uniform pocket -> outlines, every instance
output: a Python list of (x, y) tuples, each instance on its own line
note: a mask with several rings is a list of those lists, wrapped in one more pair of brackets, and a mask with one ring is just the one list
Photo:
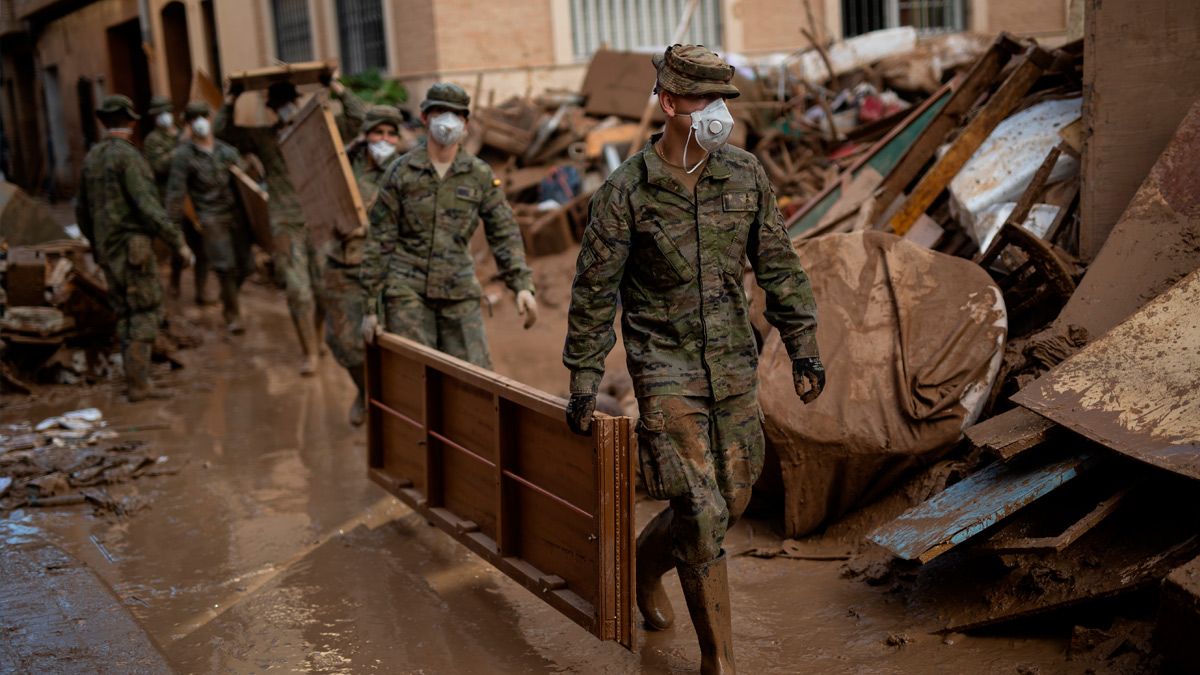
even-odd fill
[(682, 461), (669, 435), (665, 431), (664, 417), (662, 411), (648, 411), (639, 417), (635, 428), (638, 438), (639, 462), (645, 487), (652, 498), (660, 500), (668, 500), (688, 493), (688, 480)]
[(128, 265), (137, 268), (142, 268), (146, 266), (153, 257), (153, 248), (151, 239), (144, 235), (138, 234), (134, 234), (129, 239), (126, 257)]
[(675, 243), (663, 229), (656, 229), (654, 236), (655, 242), (660, 252), (673, 270), (681, 282), (686, 283), (692, 280), (695, 276), (695, 272), (690, 265), (683, 257)]

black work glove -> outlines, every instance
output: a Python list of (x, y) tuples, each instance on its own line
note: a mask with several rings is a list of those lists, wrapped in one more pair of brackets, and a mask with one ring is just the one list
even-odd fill
[(573, 394), (568, 403), (566, 411), (566, 419), (571, 431), (579, 435), (590, 436), (590, 429), (596, 403), (596, 394)]
[(240, 81), (230, 82), (228, 87), (227, 94), (236, 97), (240, 96), (245, 90), (244, 83)]
[(826, 381), (826, 373), (819, 357), (804, 357), (793, 360), (793, 375), (795, 391), (804, 404), (808, 404), (815, 400), (821, 393)]
[(331, 71), (322, 71), (319, 75), (319, 81), (322, 86), (327, 87), (331, 85), (333, 79), (333, 75)]

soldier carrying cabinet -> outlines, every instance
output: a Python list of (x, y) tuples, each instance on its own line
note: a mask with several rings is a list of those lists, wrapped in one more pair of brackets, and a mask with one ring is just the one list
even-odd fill
[(766, 318), (777, 328), (792, 359), (796, 391), (806, 403), (815, 399), (826, 381), (816, 345), (816, 308), (809, 281), (783, 227), (769, 180), (755, 156), (725, 144), (734, 123), (724, 100), (738, 96), (731, 67), (703, 46), (676, 45), (652, 58), (659, 75), (655, 88), (666, 120), (665, 133), (653, 136), (646, 148), (620, 166), (593, 197), (574, 280), (563, 362), (571, 372), (568, 423), (574, 432), (588, 435), (605, 359), (615, 342), (613, 323), (619, 302), (622, 308), (622, 334), (640, 411), (637, 427), (639, 463), (648, 493), (671, 504), (646, 526), (637, 540), (636, 598), (648, 626), (660, 630), (673, 625), (674, 615), (660, 578), (676, 567), (702, 652), (702, 673), (733, 673), (731, 618), (723, 542), (727, 529), (742, 515), (763, 465), (765, 442), (757, 396), (757, 346), (749, 321), (742, 277), (747, 256), (767, 299)]
[(512, 210), (489, 165), (460, 147), (469, 112), (469, 95), (456, 84), (434, 83), (421, 105), (421, 119), (429, 130), (427, 142), (390, 164), (370, 214), (371, 223), (362, 269), (362, 283), (367, 303), (362, 334), (371, 343), (379, 327), (378, 313), (383, 312), (385, 329), (490, 370), (491, 362), (480, 305), (481, 291), (468, 244), (481, 219), (501, 277), (516, 294), (518, 312), (525, 316), (525, 328), (532, 326), (537, 317), (531, 269), (526, 265), (523, 244)]
[(167, 398), (171, 394), (152, 389), (149, 376), (152, 347), (162, 320), (162, 290), (152, 243), (153, 237), (161, 238), (188, 265), (195, 260), (179, 229), (167, 216), (161, 204), (150, 166), (131, 142), (134, 124), (141, 117), (134, 112), (132, 102), (123, 95), (105, 96), (96, 114), (105, 129), (105, 138), (94, 146), (85, 157), (76, 202), (77, 220), (106, 276), (110, 301), (117, 316), (117, 330), (122, 346), (129, 400), (135, 402), (150, 398)]

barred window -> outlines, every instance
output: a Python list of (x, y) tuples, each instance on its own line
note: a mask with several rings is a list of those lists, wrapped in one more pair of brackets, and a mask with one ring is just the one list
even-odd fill
[[(691, 0), (571, 0), (571, 23), (575, 59), (586, 60), (603, 45), (615, 50), (628, 50), (642, 48), (664, 48), (670, 44), (677, 26)], [(721, 0), (699, 0), (688, 29), (680, 43), (688, 44), (702, 44), (714, 50), (720, 50), (721, 34)]]
[(382, 0), (337, 0), (337, 11), (341, 62), (340, 70), (350, 76), (375, 68), (384, 71), (387, 67), (387, 59)]
[(912, 25), (922, 35), (932, 35), (965, 30), (965, 17), (964, 0), (842, 0), (843, 37), (847, 38), (880, 29)]
[(307, 0), (273, 0), (273, 8), (277, 57), (280, 61), (291, 63), (311, 61), (313, 57), (312, 39)]

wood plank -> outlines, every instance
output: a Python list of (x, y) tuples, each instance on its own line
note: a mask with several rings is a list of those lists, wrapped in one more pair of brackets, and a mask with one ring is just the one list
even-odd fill
[(368, 226), (368, 218), (325, 91), (317, 91), (296, 117), (280, 134), (279, 145), (295, 187), (313, 245), (318, 247), (333, 239), (342, 239)]
[(1050, 55), (1036, 46), (1031, 46), (1001, 86), (948, 149), (919, 180), (904, 205), (889, 221), (889, 225), (896, 234), (903, 235), (915, 222), (920, 214), (925, 212), (998, 124), (1013, 110), (1052, 61)]
[(995, 463), (948, 488), (926, 502), (908, 510), (898, 518), (871, 533), (867, 538), (902, 558), (925, 563), (980, 533), (1021, 508), (1066, 483), (1102, 460), (1091, 448), (1061, 453), (1049, 461), (1023, 461), (1019, 459), (1008, 463)]
[(1171, 0), (1139, 0), (1135, 2), (1109, 2), (1086, 0), (1085, 16), (1083, 92), (1084, 146), (1081, 173), (1084, 186), (1081, 205), (1080, 257), (1087, 263), (1098, 255), (1104, 243), (1191, 106), (1200, 98), (1200, 3)]
[(240, 83), (246, 91), (265, 89), (278, 82), (291, 82), (297, 86), (320, 83), (323, 74), (331, 76), (337, 71), (337, 60), (293, 63), (234, 72), (229, 75), (231, 84)]
[(272, 253), (275, 247), (270, 225), (269, 200), (268, 194), (238, 166), (232, 164), (230, 169), (247, 223), (250, 228), (256, 243), (266, 252)]
[(1049, 440), (1060, 436), (1064, 431), (1063, 427), (1040, 415), (1019, 406), (966, 429), (965, 434), (972, 444), (1002, 459), (1007, 460), (1028, 449)]
[(1200, 306), (1200, 270), (1196, 271), (1126, 320), (1021, 390), (1012, 398), (1015, 402), (1119, 453), (1175, 473), (1200, 480), (1200, 354), (1200, 331), (1197, 327), (1196, 308)]

